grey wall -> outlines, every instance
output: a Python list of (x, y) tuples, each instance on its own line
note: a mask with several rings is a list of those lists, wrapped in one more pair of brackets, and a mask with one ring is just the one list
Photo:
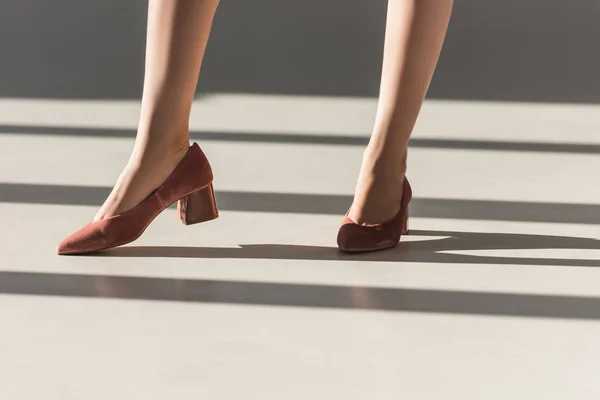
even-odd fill
[[(221, 0), (199, 87), (199, 92), (236, 92), (314, 94), (369, 96), (377, 95), (385, 15), (385, 0)], [(429, 97), (435, 98), (600, 103), (600, 81), (597, 77), (600, 66), (600, 0), (457, 0), (449, 34)], [(141, 93), (146, 2), (111, 0), (93, 1), (71, 0), (1, 0), (0, 5), (0, 97), (87, 98), (119, 99), (139, 97)]]

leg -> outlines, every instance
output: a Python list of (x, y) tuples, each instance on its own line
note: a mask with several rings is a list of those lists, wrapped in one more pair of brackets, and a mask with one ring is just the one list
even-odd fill
[(390, 219), (398, 212), (402, 195), (402, 184), (405, 172), (408, 142), (428, 88), (441, 50), (452, 8), (452, 0), (389, 0), (383, 66), (379, 102), (374, 129), (368, 146), (365, 152), (352, 207), (350, 213), (350, 218), (359, 224), (374, 223), (382, 223)]
[(168, 176), (189, 148), (188, 128), (190, 112), (202, 60), (212, 24), (212, 20), (218, 4), (218, 0), (150, 0), (148, 21), (145, 76), (141, 114), (133, 152), (129, 161), (108, 198), (97, 214), (95, 220), (103, 219), (133, 208), (152, 193)]

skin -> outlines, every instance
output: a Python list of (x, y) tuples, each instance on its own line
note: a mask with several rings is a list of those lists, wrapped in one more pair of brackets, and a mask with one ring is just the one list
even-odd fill
[(369, 144), (364, 154), (363, 161), (356, 188), (354, 200), (349, 216), (355, 222), (363, 224), (383, 223), (392, 218), (399, 211), (404, 177), (406, 170), (408, 143), (434, 72), (446, 33), (453, 4), (453, 0), (389, 0), (388, 5), (384, 55), (379, 100), (375, 123)]
[(96, 220), (109, 217), (133, 208), (151, 194), (165, 180), (188, 150), (189, 144), (189, 117), (202, 61), (218, 0), (149, 0), (145, 73), (141, 112), (134, 148), (128, 163), (111, 193), (95, 217)]
[[(189, 145), (188, 129), (190, 112), (202, 61), (218, 0), (150, 0), (149, 5), (145, 77), (140, 119), (132, 155), (111, 193), (96, 215), (95, 220), (109, 217), (133, 208), (154, 191), (168, 176), (186, 152)], [(406, 168), (408, 142), (428, 88), (441, 50), (452, 8), (453, 0), (389, 0), (384, 55), (379, 102), (372, 136), (365, 152), (355, 191), (354, 201), (349, 215), (356, 223), (381, 223), (390, 219), (398, 212), (402, 195), (402, 184)]]

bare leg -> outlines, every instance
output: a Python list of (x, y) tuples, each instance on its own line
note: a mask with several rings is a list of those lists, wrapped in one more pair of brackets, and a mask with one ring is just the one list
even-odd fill
[(382, 223), (390, 219), (398, 212), (402, 195), (402, 184), (405, 172), (408, 142), (419, 113), (436, 65), (445, 36), (453, 2), (452, 0), (389, 0), (383, 66), (379, 102), (374, 129), (368, 146), (365, 152), (352, 207), (350, 213), (350, 218), (359, 224), (372, 223)]
[(133, 152), (129, 161), (108, 198), (96, 215), (96, 220), (109, 217), (134, 207), (152, 193), (169, 175), (186, 152), (189, 146), (188, 130), (189, 126), (189, 116), (202, 60), (212, 24), (212, 20), (218, 4), (218, 0), (150, 0), (148, 21), (145, 76), (141, 114)]

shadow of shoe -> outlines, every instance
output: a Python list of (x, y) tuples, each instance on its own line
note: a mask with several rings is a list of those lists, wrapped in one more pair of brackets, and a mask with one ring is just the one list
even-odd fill
[(579, 249), (583, 250), (600, 249), (600, 241), (589, 238), (524, 234), (440, 231), (411, 231), (411, 237), (418, 236), (436, 238), (413, 241), (403, 241), (395, 248), (384, 251), (354, 255), (342, 253), (333, 247), (277, 244), (250, 244), (232, 248), (161, 246), (128, 246), (109, 250), (95, 255), (106, 257), (138, 257), (216, 259), (220, 258), (239, 259), (323, 260), (379, 262), (399, 262), (457, 264), (497, 264), (520, 265), (600, 267), (600, 259), (540, 258), (485, 256), (451, 253), (453, 252), (487, 250), (528, 250), (551, 249)]

